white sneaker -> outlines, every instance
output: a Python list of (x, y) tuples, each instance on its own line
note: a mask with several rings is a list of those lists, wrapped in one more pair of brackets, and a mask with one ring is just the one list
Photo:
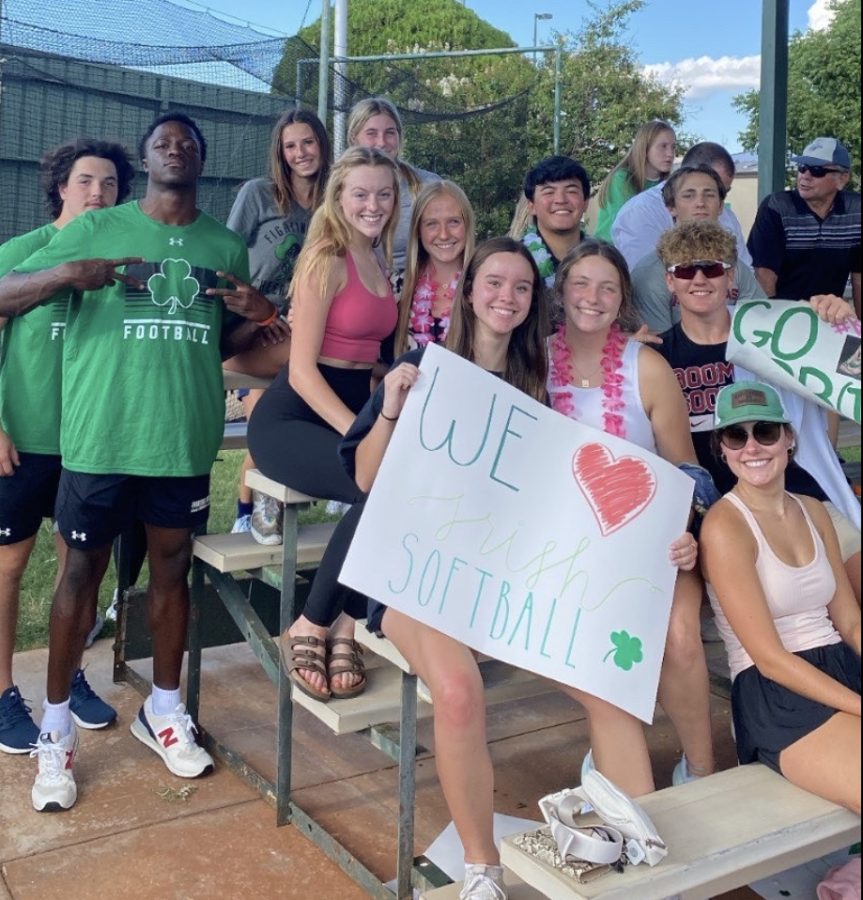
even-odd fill
[(497, 866), (478, 864), (466, 864), (462, 891), (459, 895), (459, 900), (507, 900), (507, 895), (503, 881), (503, 870), (501, 866)]
[(105, 611), (104, 618), (107, 622), (117, 622), (119, 595), (119, 589), (115, 588), (113, 594), (111, 602)]
[(152, 697), (148, 697), (140, 709), (130, 728), (132, 734), (161, 757), (168, 769), (175, 775), (185, 778), (196, 778), (212, 770), (214, 764), (211, 756), (195, 740), (196, 728), (182, 703), (178, 705), (172, 713), (164, 716), (156, 716), (152, 709)]
[(245, 514), (237, 517), (231, 529), (231, 534), (242, 533), (247, 533), (251, 531), (251, 514)]
[(689, 768), (687, 759), (684, 753), (674, 768), (672, 775), (672, 785), (677, 786), (699, 780), (702, 776), (692, 773)]
[(74, 723), (68, 736), (61, 739), (58, 732), (40, 734), (30, 756), (37, 759), (38, 770), (31, 793), (33, 807), (37, 812), (69, 810), (75, 803), (77, 798), (77, 789), (73, 773), (73, 766), (78, 747), (78, 738)]

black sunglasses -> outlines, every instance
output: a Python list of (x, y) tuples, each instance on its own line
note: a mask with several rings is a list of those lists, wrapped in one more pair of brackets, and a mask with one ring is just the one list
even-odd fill
[(716, 260), (697, 260), (692, 262), (683, 264), (678, 264), (667, 267), (667, 271), (675, 277), (686, 280), (694, 279), (699, 270), (708, 278), (716, 278), (724, 275), (726, 271), (730, 269), (731, 265), (725, 262)]
[(829, 174), (839, 174), (844, 170), (832, 168), (827, 168), (823, 166), (812, 166), (804, 164), (799, 164), (797, 170), (799, 174), (809, 174), (813, 177), (819, 179), (824, 177)]
[(773, 446), (779, 441), (782, 434), (783, 427), (782, 423), (758, 421), (752, 425), (751, 430), (742, 425), (732, 425), (720, 430), (718, 437), (721, 444), (731, 450), (740, 450), (745, 447), (751, 435), (760, 446)]

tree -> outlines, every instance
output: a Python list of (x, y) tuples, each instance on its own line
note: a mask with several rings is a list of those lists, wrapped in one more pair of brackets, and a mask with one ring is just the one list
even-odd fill
[[(859, 185), (861, 170), (861, 0), (832, 0), (830, 5), (835, 17), (825, 30), (797, 32), (790, 39), (789, 50), (787, 134), (789, 152), (798, 153), (817, 136), (836, 137), (846, 145), (851, 153), (854, 179)], [(735, 106), (748, 115), (748, 124), (739, 139), (746, 150), (757, 150), (759, 121), (759, 91), (753, 90), (734, 97)]]
[[(408, 63), (351, 64), (348, 71), (352, 99), (383, 92), (399, 105), (406, 123), (406, 157), (415, 164), (457, 181), (470, 197), (477, 214), (479, 236), (506, 233), (526, 170), (553, 151), (554, 56), (541, 53), (535, 66), (531, 57), (520, 54), (412, 61)], [(576, 35), (559, 35), (563, 50), (561, 151), (577, 157), (597, 184), (626, 151), (639, 125), (656, 116), (677, 124), (682, 120), (682, 90), (669, 88), (645, 76), (625, 32), (629, 17), (643, 6), (644, 0), (614, 0), (605, 8), (594, 7), (594, 18)], [(347, 11), (350, 55), (373, 55), (426, 50), (514, 47), (513, 41), (456, 0), (351, 0)], [(274, 83), (274, 89), (293, 94), (296, 59), (287, 48)], [(320, 22), (316, 22), (298, 36), (312, 46), (319, 45)], [(476, 115), (465, 113), (487, 106), (492, 110)], [(304, 101), (317, 103), (313, 91)]]

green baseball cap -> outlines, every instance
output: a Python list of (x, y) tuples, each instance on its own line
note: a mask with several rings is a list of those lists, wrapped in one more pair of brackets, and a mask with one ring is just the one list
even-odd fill
[(789, 419), (778, 393), (772, 386), (763, 383), (752, 381), (742, 381), (723, 387), (717, 394), (714, 418), (714, 430), (741, 423), (756, 421), (788, 423)]

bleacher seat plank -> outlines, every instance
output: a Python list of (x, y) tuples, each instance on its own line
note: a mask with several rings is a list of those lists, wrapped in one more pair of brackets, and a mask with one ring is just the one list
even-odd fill
[(366, 620), (357, 620), (355, 628), (355, 640), (364, 647), (392, 664), (401, 671), (410, 674), (414, 674), (408, 662), (392, 642), (385, 638), (379, 637), (366, 629)]
[(660, 900), (677, 894), (686, 900), (703, 900), (847, 846), (860, 839), (860, 818), (844, 809), (792, 785), (781, 776), (761, 765), (755, 764), (724, 771), (695, 782), (659, 791), (639, 800), (669, 847), (669, 856), (655, 867), (629, 867), (621, 874), (612, 873), (583, 886), (519, 849), (510, 838), (504, 839), (501, 850), (502, 863), (545, 896), (563, 900), (633, 900)]
[[(218, 571), (222, 573), (253, 570), (269, 566), (281, 566), (283, 551), (282, 545), (268, 546), (258, 544), (250, 533), (202, 535), (195, 540), (193, 550), (194, 556), (209, 564)], [(297, 553), (297, 567), (308, 567), (319, 563), (334, 529), (336, 523), (318, 523), (300, 526), (298, 530)]]
[(304, 494), (265, 476), (257, 468), (246, 472), (245, 482), (247, 486), (279, 501), (286, 504), (303, 504), (313, 502), (316, 498)]
[(230, 371), (223, 369), (223, 381), (225, 390), (228, 391), (244, 388), (255, 389), (266, 389), (271, 383), (271, 379), (257, 377), (237, 372)]

